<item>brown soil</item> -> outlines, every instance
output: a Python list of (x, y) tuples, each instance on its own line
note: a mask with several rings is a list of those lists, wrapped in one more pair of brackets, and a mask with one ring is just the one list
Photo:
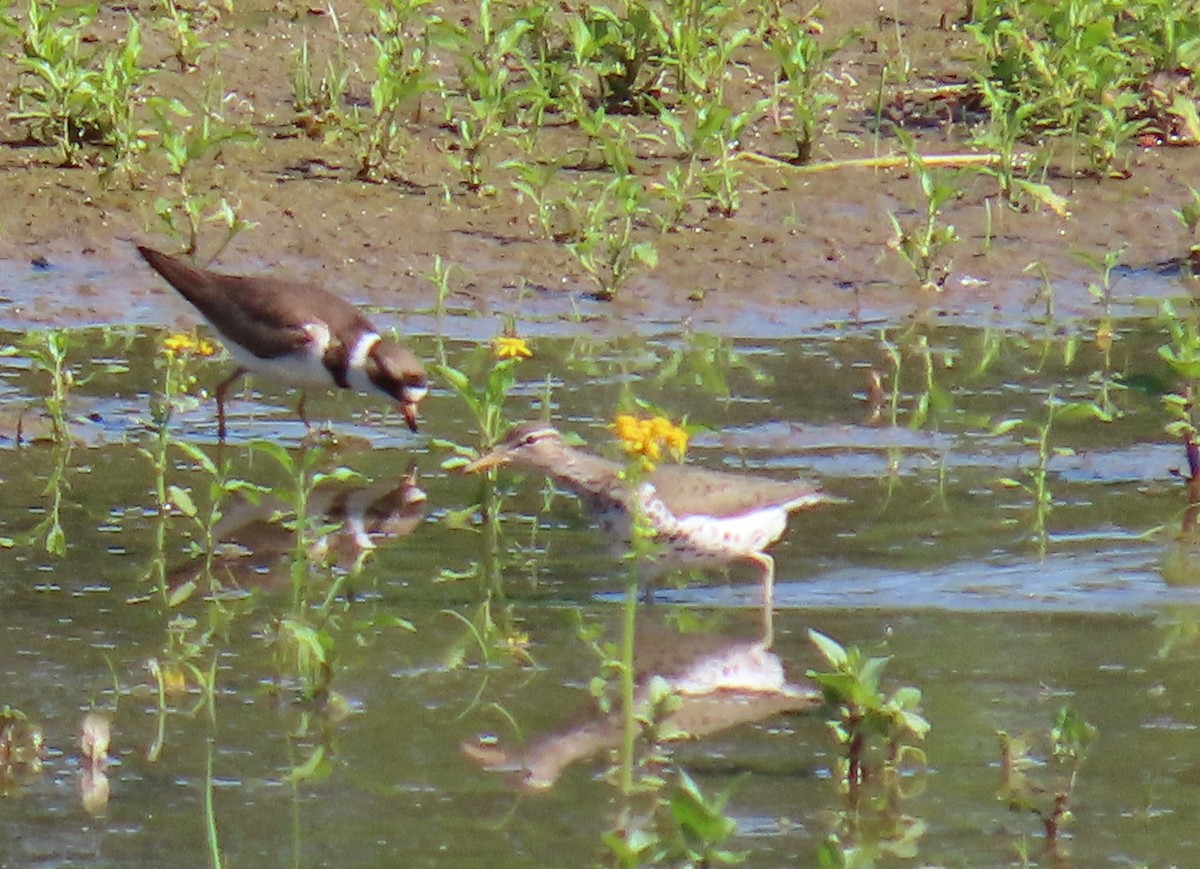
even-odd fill
[[(916, 179), (906, 170), (841, 169), (813, 174), (747, 161), (742, 209), (731, 219), (697, 213), (690, 229), (655, 238), (661, 259), (657, 268), (639, 273), (612, 304), (590, 299), (591, 286), (566, 250), (534, 233), (530, 205), (518, 201), (498, 163), (511, 154), (491, 153), (493, 196), (465, 191), (445, 159), (454, 135), (441, 125), (436, 95), (425, 97), (425, 115), (413, 122), (400, 178), (372, 184), (354, 180), (353, 142), (303, 138), (292, 123), (291, 55), (306, 33), (319, 69), (334, 39), (332, 17), (318, 9), (290, 7), (231, 13), (204, 27), (204, 38), (221, 46), (202, 55), (198, 69), (180, 75), (165, 38), (152, 29), (150, 3), (105, 10), (93, 27), (101, 41), (124, 33), (127, 8), (144, 22), (144, 63), (161, 68), (147, 88), (197, 99), (217, 69), (229, 121), (251, 124), (259, 137), (254, 144), (225, 146), (199, 177), (225, 194), (256, 227), (237, 236), (215, 264), (234, 273), (272, 272), (311, 279), (362, 303), (410, 312), (432, 308), (436, 292), (426, 279), (437, 255), (456, 268), (451, 309), (519, 313), (522, 321), (572, 317), (576, 312), (616, 329), (686, 326), (729, 334), (791, 334), (844, 318), (893, 322), (921, 311), (1008, 325), (1028, 320), (1045, 306), (1034, 298), (1043, 282), (1027, 265), (1039, 261), (1054, 284), (1057, 314), (1091, 316), (1098, 311), (1085, 286), (1095, 274), (1074, 255), (1124, 248), (1116, 298), (1126, 302), (1180, 292), (1169, 265), (1186, 250), (1187, 240), (1171, 212), (1187, 199), (1186, 180), (1200, 177), (1196, 148), (1142, 148), (1128, 154), (1129, 179), (1051, 179), (1056, 190), (1070, 200), (1069, 217), (1042, 211), (1020, 213), (994, 202), (986, 209), (995, 182), (976, 174), (961, 177), (964, 195), (944, 212), (961, 237), (949, 252), (955, 265), (942, 293), (918, 289), (910, 269), (886, 246), (893, 232), (887, 215), (923, 206)], [(171, 189), (163, 165), (152, 152), (143, 161), (146, 170), (107, 189), (94, 169), (56, 169), (50, 149), (24, 145), (25, 130), (9, 119), (0, 126), (0, 193), (9, 204), (0, 221), (0, 325), (122, 323), (168, 324), (190, 315), (134, 253), (131, 239), (171, 247), (155, 229), (154, 200)], [(961, 2), (897, 4), (899, 19), (880, 14), (876, 2), (842, 3), (825, 25), (830, 37), (854, 25), (864, 34), (835, 59), (841, 98), (834, 129), (821, 140), (818, 162), (895, 151), (894, 138), (870, 130), (881, 64), (906, 56), (921, 83), (962, 78), (968, 37), (949, 25)], [(368, 70), (367, 17), (359, 3), (333, 3), (358, 63)], [(948, 128), (933, 120), (915, 129), (922, 153), (964, 153), (962, 123)], [(788, 143), (766, 118), (741, 143), (749, 151), (785, 156)], [(674, 159), (669, 150), (647, 144), (636, 169), (650, 182)], [(766, 68), (733, 70), (745, 98), (762, 96), (770, 85)], [(366, 100), (368, 87), (358, 75), (351, 97)], [(0, 63), (0, 80), (15, 81), (15, 69)], [(216, 229), (201, 244), (219, 244)]]

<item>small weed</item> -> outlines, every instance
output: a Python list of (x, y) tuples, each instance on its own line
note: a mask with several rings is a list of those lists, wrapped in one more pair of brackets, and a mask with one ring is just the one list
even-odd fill
[(888, 244), (909, 266), (923, 289), (940, 291), (953, 268), (952, 260), (942, 260), (943, 250), (957, 240), (955, 226), (941, 222), (941, 213), (945, 205), (962, 194), (955, 180), (927, 167), (913, 148), (912, 140), (904, 140), (912, 166), (917, 175), (924, 200), (924, 214), (916, 219), (902, 223), (895, 213), (889, 213), (894, 235)]
[(1079, 773), (1090, 747), (1097, 735), (1097, 729), (1066, 705), (1056, 713), (1049, 735), (1050, 750), (1041, 758), (1034, 754), (1031, 738), (1011, 736), (1003, 731), (997, 732), (1000, 748), (1000, 781), (997, 796), (1014, 812), (1035, 814), (1041, 821), (1045, 837), (1044, 852), (1058, 866), (1066, 857), (1062, 842), (1062, 827), (1072, 819), (1072, 809)]
[(352, 126), (344, 112), (344, 108), (350, 77), (349, 65), (344, 55), (345, 45), (337, 16), (331, 12), (330, 16), (338, 41), (338, 49), (333, 56), (327, 59), (325, 73), (318, 79), (314, 78), (313, 62), (310, 55), (308, 36), (306, 32), (300, 46), (293, 52), (291, 80), (295, 115), (293, 123), (311, 138), (319, 138), (325, 130), (341, 131)]
[[(204, 41), (195, 28), (195, 18), (197, 13), (182, 7), (174, 0), (157, 0), (161, 5), (164, 16), (161, 23), (161, 28), (170, 41), (181, 73), (197, 68), (199, 57), (206, 50), (212, 47), (211, 43)], [(216, 11), (205, 3), (201, 3), (197, 12), (208, 21), (199, 22), (203, 24), (216, 19)]]
[(151, 104), (160, 145), (159, 151), (165, 158), (176, 189), (173, 197), (160, 196), (154, 203), (154, 210), (163, 231), (180, 242), (186, 253), (194, 256), (198, 250), (201, 231), (206, 224), (222, 225), (224, 237), (210, 256), (215, 257), (235, 236), (254, 225), (238, 215), (236, 206), (212, 186), (201, 193), (193, 179), (198, 162), (212, 155), (228, 143), (255, 142), (255, 135), (250, 130), (227, 125), (214, 96), (215, 79), (207, 92), (199, 121), (195, 123), (180, 123), (180, 118), (189, 119), (194, 115), (180, 100), (157, 98)]
[[(910, 739), (923, 740), (929, 730), (930, 724), (920, 713), (921, 691), (915, 687), (905, 686), (885, 695), (880, 686), (883, 672), (890, 658), (870, 657), (855, 647), (845, 648), (827, 636), (810, 629), (808, 636), (831, 669), (827, 671), (808, 670), (807, 674), (823, 691), (827, 707), (832, 713), (828, 724), (843, 752), (838, 759), (837, 777), (852, 806), (856, 806), (862, 786), (879, 772), (894, 777), (908, 756), (923, 762), (924, 752), (909, 743)], [(882, 754), (873, 759), (871, 742), (875, 739), (883, 739)]]
[[(375, 52), (375, 78), (371, 86), (371, 114), (361, 131), (356, 158), (358, 180), (368, 180), (404, 154), (406, 139), (400, 113), (429, 88), (428, 74), (429, 28), (438, 20), (419, 15), (430, 0), (372, 0), (370, 5), (376, 16), (376, 32), (370, 36)], [(327, 87), (331, 106), (338, 79), (334, 76)]]
[(18, 27), (23, 52), (15, 59), (21, 71), (14, 93), (18, 111), (9, 114), (9, 119), (24, 122), (34, 140), (53, 146), (63, 167), (81, 165), (85, 143), (107, 148), (112, 154), (108, 170), (126, 165), (144, 146), (142, 134), (134, 125), (132, 116), (136, 93), (149, 73), (140, 64), (142, 47), (140, 26), (130, 16), (127, 32), (117, 47), (105, 53), (94, 52), (85, 58), (81, 46), (87, 28), (97, 12), (95, 3), (62, 8), (54, 1), (30, 0), (23, 27), (10, 23), (8, 28)]
[(622, 174), (610, 181), (593, 183), (580, 190), (579, 230), (577, 239), (567, 243), (566, 247), (582, 267), (594, 285), (596, 297), (602, 300), (612, 300), (634, 275), (638, 266), (656, 267), (659, 255), (652, 241), (636, 239), (636, 228), (652, 215), (641, 179), (634, 175)]
[(1001, 486), (1022, 489), (1033, 498), (1033, 535), (1040, 553), (1044, 555), (1048, 541), (1047, 519), (1054, 506), (1053, 494), (1050, 488), (1048, 466), (1052, 456), (1069, 456), (1075, 454), (1071, 448), (1051, 446), (1051, 434), (1056, 423), (1089, 421), (1112, 422), (1112, 415), (1095, 402), (1063, 402), (1051, 393), (1044, 402), (1045, 417), (1038, 423), (1015, 418), (999, 422), (992, 429), (992, 436), (999, 436), (1020, 428), (1032, 429), (1034, 434), (1023, 439), (1023, 444), (1036, 449), (1036, 461), (1027, 471), (1025, 483), (1011, 477), (1000, 478)]
[(830, 80), (829, 67), (832, 58), (858, 34), (849, 32), (830, 45), (822, 45), (817, 36), (822, 29), (815, 11), (806, 19), (784, 18), (773, 31), (769, 39), (769, 46), (778, 64), (772, 101), (772, 112), (778, 119), (786, 118), (786, 128), (795, 145), (794, 163), (802, 164), (810, 162), (823, 128), (828, 122), (829, 110), (837, 103), (837, 97), (824, 86)]
[(1186, 232), (1188, 245), (1187, 252), (1182, 259), (1185, 273), (1193, 277), (1200, 274), (1200, 235), (1197, 230), (1200, 226), (1200, 193), (1195, 188), (1189, 187), (1190, 199), (1172, 212)]
[(523, 360), (532, 356), (532, 351), (524, 339), (518, 338), (511, 326), (490, 345), (482, 345), (470, 354), (460, 367), (454, 367), (443, 361), (437, 365), (437, 370), (455, 395), (466, 404), (472, 415), (479, 434), (479, 443), (474, 447), (438, 439), (434, 441), (435, 446), (452, 451), (454, 456), (442, 463), (444, 468), (456, 468), (465, 464), (480, 450), (485, 451), (498, 443), (512, 425), (504, 413), (505, 401), (517, 382), (515, 369)]

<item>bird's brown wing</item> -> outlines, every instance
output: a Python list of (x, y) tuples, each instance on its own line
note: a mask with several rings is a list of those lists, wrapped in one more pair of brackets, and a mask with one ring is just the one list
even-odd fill
[(780, 505), (791, 511), (837, 500), (826, 494), (813, 482), (805, 480), (783, 481), (761, 476), (736, 474), (686, 466), (665, 464), (658, 467), (649, 477), (662, 501), (677, 517), (701, 513), (721, 517), (734, 517), (768, 505)]

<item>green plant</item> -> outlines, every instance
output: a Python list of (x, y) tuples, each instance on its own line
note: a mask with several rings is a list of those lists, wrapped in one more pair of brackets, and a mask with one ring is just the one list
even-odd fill
[(593, 282), (597, 299), (612, 300), (631, 278), (639, 265), (654, 268), (658, 261), (657, 249), (650, 240), (636, 240), (636, 228), (650, 213), (641, 179), (633, 175), (621, 174), (607, 182), (592, 183), (577, 190), (580, 205), (578, 237), (565, 245)]
[(179, 118), (190, 118), (194, 115), (180, 100), (157, 98), (150, 103), (160, 144), (159, 151), (165, 158), (176, 189), (173, 197), (159, 196), (154, 203), (155, 213), (163, 230), (182, 244), (187, 253), (194, 256), (198, 252), (200, 232), (207, 223), (223, 226), (224, 238), (210, 256), (215, 257), (239, 233), (255, 225), (239, 216), (236, 206), (214, 186), (199, 192), (193, 180), (197, 163), (228, 143), (243, 143), (255, 141), (255, 135), (248, 129), (226, 125), (212, 87), (218, 83), (214, 79), (206, 93), (199, 120), (195, 123), (180, 123)]
[(832, 58), (858, 34), (850, 31), (829, 45), (822, 45), (813, 32), (821, 29), (815, 8), (807, 18), (799, 19), (785, 17), (772, 32), (768, 44), (779, 65), (775, 75), (774, 111), (788, 117), (788, 132), (795, 145), (794, 163), (802, 164), (810, 162), (822, 129), (828, 124), (829, 109), (837, 103), (837, 97), (823, 85), (830, 79), (829, 66)]
[(1195, 316), (1182, 316), (1170, 302), (1163, 302), (1161, 316), (1168, 331), (1169, 341), (1158, 348), (1159, 355), (1182, 382), (1179, 390), (1163, 393), (1162, 400), (1170, 418), (1164, 429), (1167, 434), (1180, 440), (1184, 446), (1188, 472), (1183, 475), (1189, 486), (1189, 495), (1193, 503), (1200, 503), (1200, 437), (1195, 412), (1196, 385), (1200, 380), (1200, 327)]
[(735, 111), (719, 99), (707, 97), (685, 100), (685, 106), (677, 110), (663, 110), (658, 117), (670, 133), (674, 144), (682, 152), (682, 162), (667, 169), (666, 184), (657, 185), (656, 192), (660, 193), (668, 206), (668, 212), (660, 221), (663, 231), (673, 230), (683, 223), (688, 206), (695, 200), (708, 201), (711, 210), (725, 217), (732, 217), (740, 208), (739, 182), (742, 173), (733, 160), (737, 143), (761, 111), (762, 102), (742, 111)]
[[(362, 180), (371, 179), (382, 169), (403, 155), (406, 145), (400, 112), (429, 88), (427, 75), (430, 28), (439, 20), (419, 14), (431, 0), (371, 0), (370, 6), (376, 17), (376, 31), (370, 36), (375, 52), (375, 78), (371, 86), (371, 116), (362, 129), (356, 159), (358, 166), (356, 177)], [(336, 87), (330, 86), (330, 101)], [(409, 34), (412, 29), (417, 29), (416, 35)]]
[[(967, 25), (983, 52), (976, 81), (992, 83), (993, 91), (983, 90), (991, 107), (1015, 115), (1028, 134), (1068, 139), (1072, 147), (1071, 161), (1080, 150), (1087, 156), (1092, 173), (1114, 172), (1120, 148), (1147, 126), (1144, 85), (1168, 55), (1178, 61), (1176, 39), (1154, 31), (1165, 14), (1171, 35), (1182, 16), (1169, 13), (1168, 4), (1151, 3), (1140, 9), (1145, 15), (1128, 14), (1127, 5), (1113, 0), (1067, 0), (1061, 3), (1030, 4), (1012, 0), (987, 0), (974, 4), (972, 24)], [(1173, 45), (1164, 51), (1155, 45)]]
[(500, 441), (512, 424), (504, 415), (504, 403), (516, 384), (516, 368), (523, 360), (532, 356), (532, 351), (524, 340), (516, 336), (511, 326), (490, 345), (480, 345), (457, 367), (449, 365), (444, 359), (436, 365), (436, 370), (457, 397), (466, 404), (472, 415), (478, 431), (478, 444), (471, 446), (441, 439), (434, 439), (434, 446), (451, 451), (454, 455), (443, 463), (443, 467), (452, 469), (463, 466), (479, 451), (486, 451)]
[(443, 83), (442, 88), (448, 122), (457, 135), (457, 141), (446, 152), (451, 166), (460, 173), (463, 182), (470, 191), (492, 193), (494, 189), (484, 182), (487, 152), (494, 143), (508, 132), (526, 98), (523, 90), (516, 88), (510, 80), (510, 60), (519, 54), (522, 43), (534, 24), (519, 13), (497, 23), (493, 21), (491, 0), (481, 0), (479, 19), (475, 28), (444, 25), (437, 30), (437, 43), (455, 54), (458, 70), (458, 86), (454, 90)]
[[(878, 767), (886, 774), (896, 776), (902, 763), (910, 756), (923, 761), (923, 751), (908, 743), (909, 739), (923, 740), (929, 730), (930, 724), (920, 713), (921, 691), (915, 687), (903, 686), (886, 695), (880, 686), (884, 670), (890, 658), (868, 656), (856, 647), (846, 648), (822, 634), (810, 629), (809, 637), (830, 669), (826, 671), (808, 670), (807, 674), (822, 690), (830, 717), (827, 722), (844, 754), (838, 758), (838, 780), (849, 795), (851, 805), (857, 804), (858, 795), (872, 768)], [(883, 740), (882, 754), (873, 760), (871, 741), (875, 739)]]
[(149, 72), (141, 67), (141, 32), (136, 20), (130, 16), (126, 33), (118, 47), (84, 57), (81, 46), (85, 31), (97, 12), (95, 3), (63, 8), (54, 1), (30, 0), (23, 28), (9, 22), (8, 29), (17, 28), (22, 44), (22, 54), (15, 59), (21, 72), (14, 94), (18, 109), (7, 117), (25, 123), (34, 139), (55, 147), (62, 166), (79, 166), (84, 144), (94, 144), (110, 149), (112, 157), (110, 169), (123, 165), (144, 146), (142, 134), (134, 125), (132, 115), (136, 93)]
[(740, 0), (665, 0), (665, 15), (660, 16), (660, 28), (665, 39), (664, 65), (674, 73), (675, 89), (681, 95), (694, 94), (720, 96), (733, 53), (755, 35), (750, 28), (738, 25), (745, 19), (748, 4)]
[(912, 140), (905, 140), (911, 165), (918, 178), (924, 201), (924, 213), (916, 219), (904, 222), (894, 213), (888, 213), (893, 229), (893, 237), (887, 245), (909, 265), (923, 289), (940, 291), (952, 269), (952, 260), (941, 261), (943, 250), (957, 240), (955, 226), (941, 222), (941, 213), (946, 204), (961, 194), (954, 178), (948, 178), (942, 173), (929, 169), (913, 149)]
[[(569, 40), (575, 68), (581, 71), (582, 77), (595, 80), (594, 102), (609, 112), (639, 113), (656, 110), (659, 104), (657, 96), (664, 71), (667, 37), (662, 19), (650, 5), (642, 0), (635, 0), (621, 13), (606, 6), (591, 6), (585, 14), (572, 19), (569, 26)], [(574, 102), (581, 107), (592, 102), (578, 96)]]
[(1055, 424), (1091, 421), (1112, 422), (1112, 414), (1093, 401), (1065, 402), (1059, 399), (1051, 392), (1044, 401), (1045, 415), (1041, 422), (1034, 422), (1018, 418), (1007, 419), (996, 424), (992, 430), (992, 436), (998, 436), (1020, 428), (1032, 429), (1033, 434), (1024, 438), (1022, 443), (1036, 450), (1036, 461), (1026, 472), (1027, 482), (1008, 477), (1000, 478), (1000, 484), (1010, 488), (1019, 488), (1032, 496), (1034, 513), (1033, 532), (1040, 551), (1044, 553), (1047, 543), (1047, 519), (1054, 506), (1053, 494), (1049, 485), (1049, 461), (1054, 456), (1069, 456), (1075, 453), (1070, 447), (1053, 447), (1050, 438)]
[(1050, 750), (1043, 756), (1035, 756), (1031, 738), (1011, 736), (1002, 730), (997, 732), (1000, 749), (1000, 780), (997, 795), (1012, 811), (1037, 815), (1042, 824), (1045, 837), (1044, 852), (1056, 862), (1064, 858), (1061, 840), (1062, 826), (1072, 818), (1071, 808), (1076, 790), (1079, 772), (1099, 731), (1068, 706), (1063, 706), (1055, 715), (1049, 735)]
[[(157, 0), (166, 16), (162, 20), (162, 28), (171, 42), (180, 71), (184, 72), (196, 68), (201, 53), (211, 47), (211, 43), (205, 42), (194, 27), (194, 20), (196, 13), (177, 4), (175, 0)], [(215, 18), (215, 10), (206, 3), (202, 2), (197, 10), (204, 18)]]
[(1187, 252), (1183, 258), (1184, 267), (1187, 274), (1194, 276), (1200, 273), (1200, 237), (1197, 232), (1200, 222), (1200, 192), (1189, 186), (1190, 200), (1182, 204), (1179, 209), (1172, 212), (1179, 222), (1186, 230), (1188, 246)]
[[(326, 69), (319, 79), (315, 79), (307, 31), (298, 47), (293, 52), (291, 70), (294, 117), (293, 123), (311, 138), (318, 138), (326, 128), (338, 131), (352, 126), (344, 113), (344, 108), (350, 75), (349, 65), (345, 58), (345, 43), (338, 16), (330, 9), (331, 22), (338, 39), (338, 49), (326, 62)], [(377, 123), (377, 112), (370, 123)], [(372, 106), (375, 111), (375, 98), (372, 94)], [(364, 150), (370, 150), (372, 145), (363, 145)]]

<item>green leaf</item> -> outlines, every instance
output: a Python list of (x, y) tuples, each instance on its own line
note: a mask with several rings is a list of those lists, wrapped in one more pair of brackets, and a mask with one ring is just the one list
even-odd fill
[(167, 491), (167, 495), (170, 502), (174, 504), (178, 510), (186, 516), (193, 518), (199, 513), (189, 491), (173, 484), (168, 486)]
[(197, 446), (185, 441), (175, 441), (176, 445), (203, 469), (207, 473), (211, 476), (216, 477), (218, 472), (215, 464), (209, 456)]
[(818, 650), (834, 669), (841, 669), (846, 665), (848, 658), (846, 650), (833, 639), (813, 629), (809, 629), (808, 634), (810, 641), (816, 646)]

